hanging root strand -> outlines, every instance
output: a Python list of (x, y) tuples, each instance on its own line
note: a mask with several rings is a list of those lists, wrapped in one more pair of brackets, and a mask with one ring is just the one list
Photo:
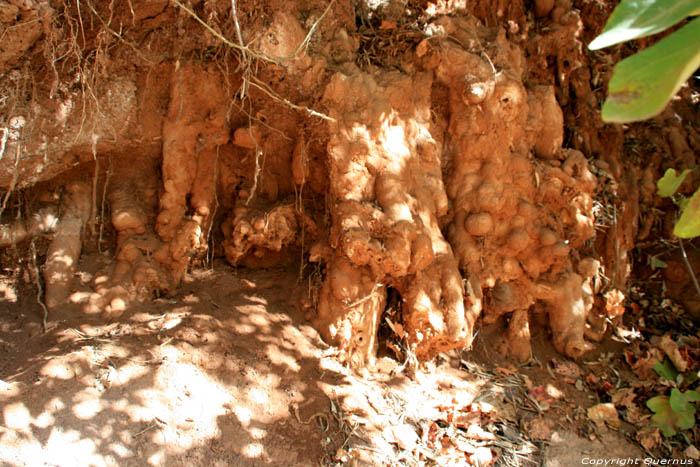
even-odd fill
[(101, 203), (100, 222), (100, 226), (97, 247), (98, 245), (98, 251), (102, 254), (102, 248), (101, 250), (104, 228), (105, 201), (106, 200), (107, 192), (113, 170), (113, 164), (112, 157), (110, 154), (109, 159), (109, 166), (108, 170), (106, 174), (105, 182), (103, 186), (103, 190)]
[(46, 334), (48, 317), (49, 314), (48, 309), (43, 300), (43, 287), (41, 281), (41, 275), (38, 267), (36, 258), (37, 256), (35, 242), (33, 239), (31, 243), (32, 262), (37, 290), (37, 294), (36, 299), (37, 303), (39, 304), (43, 311), (42, 320), (42, 332)]
[[(6, 208), (7, 203), (16, 185), (18, 180), (19, 170), (19, 166), (21, 151), (21, 132), (17, 138), (16, 151), (16, 155), (11, 182), (6, 192), (1, 206), (0, 207), (0, 219)], [(4, 141), (3, 143), (3, 152), (4, 150)]]

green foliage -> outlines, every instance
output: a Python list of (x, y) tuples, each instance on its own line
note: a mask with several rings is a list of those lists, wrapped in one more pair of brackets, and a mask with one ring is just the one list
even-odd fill
[[(623, 60), (616, 66), (609, 84), (608, 97), (602, 106), (602, 121), (622, 123), (643, 120), (657, 115), (680, 87), (700, 65), (700, 18), (696, 18), (652, 46)], [(700, 0), (623, 0), (615, 9), (603, 31), (588, 47), (594, 51), (614, 44), (660, 32), (694, 14), (700, 13)]]
[(674, 366), (669, 359), (665, 359), (664, 362), (656, 362), (652, 368), (659, 376), (673, 382), (676, 382), (679, 374)]
[(681, 215), (674, 229), (674, 234), (681, 238), (692, 238), (700, 235), (700, 188), (693, 195), (688, 202), (683, 204)]
[(700, 401), (700, 394), (694, 390), (687, 390), (683, 392), (676, 388), (673, 388), (670, 396), (657, 396), (648, 400), (646, 404), (649, 409), (653, 412), (652, 421), (662, 432), (667, 437), (675, 435), (678, 430), (683, 430), (688, 429), (694, 426), (696, 409), (692, 402), (696, 402)]
[(657, 195), (663, 197), (669, 197), (676, 193), (676, 192), (687, 176), (694, 169), (685, 169), (679, 176), (674, 169), (669, 168), (661, 179), (657, 183)]
[(657, 195), (665, 197), (671, 197), (679, 206), (681, 211), (681, 215), (674, 229), (674, 234), (681, 238), (692, 238), (700, 235), (700, 189), (697, 190), (689, 200), (685, 197), (675, 194), (687, 175), (694, 169), (686, 169), (679, 176), (674, 169), (668, 169), (664, 175), (657, 183)]
[(592, 41), (588, 47), (592, 50), (596, 50), (620, 43), (658, 33), (676, 24), (687, 17), (698, 13), (700, 6), (698, 0), (624, 0), (615, 9), (608, 20), (601, 34)]
[[(646, 406), (654, 413), (651, 419), (655, 426), (660, 428), (665, 437), (674, 436), (678, 431), (688, 429), (694, 426), (695, 422), (696, 407), (692, 403), (700, 401), (700, 395), (697, 391), (689, 389), (681, 392), (677, 387), (673, 387), (670, 396), (662, 395), (653, 397), (647, 400)], [(685, 374), (680, 374), (668, 358), (662, 362), (658, 362), (652, 367), (660, 377), (682, 386), (690, 384), (697, 380), (697, 372), (689, 372)]]

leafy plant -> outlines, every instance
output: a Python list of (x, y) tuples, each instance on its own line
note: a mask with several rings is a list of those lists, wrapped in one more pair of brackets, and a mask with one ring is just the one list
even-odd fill
[(661, 362), (656, 362), (653, 367), (653, 370), (661, 377), (673, 382), (677, 382), (679, 374), (675, 367), (673, 365), (668, 358)]
[[(670, 396), (661, 395), (650, 398), (645, 405), (654, 413), (651, 419), (654, 424), (659, 428), (666, 437), (674, 436), (678, 430), (690, 429), (695, 423), (696, 408), (692, 403), (700, 401), (700, 394), (696, 390), (688, 389), (682, 392), (679, 388), (673, 387)], [(667, 358), (664, 362), (658, 362), (652, 367), (659, 376), (683, 387), (697, 381), (697, 372), (691, 372), (681, 375)]]
[(683, 245), (682, 238), (692, 238), (700, 235), (700, 187), (689, 200), (676, 193), (686, 176), (696, 168), (684, 170), (679, 176), (674, 169), (668, 169), (664, 175), (657, 183), (657, 195), (664, 197), (669, 197), (679, 206), (681, 215), (674, 228), (674, 234), (678, 237), (683, 259), (687, 268), (697, 293), (700, 295), (700, 286), (689, 261)]
[(648, 400), (646, 405), (654, 414), (651, 418), (655, 425), (660, 428), (663, 434), (668, 437), (673, 436), (680, 430), (688, 429), (694, 426), (696, 409), (692, 402), (696, 402), (700, 401), (700, 394), (694, 390), (687, 390), (683, 392), (676, 388), (672, 388), (670, 396), (656, 396)]
[(657, 195), (664, 197), (669, 197), (679, 206), (681, 214), (679, 219), (674, 228), (674, 234), (681, 238), (691, 238), (700, 235), (700, 189), (689, 199), (677, 194), (678, 189), (686, 177), (693, 169), (686, 169), (679, 176), (674, 169), (668, 169), (664, 175), (657, 183)]
[[(658, 115), (683, 84), (700, 65), (700, 18), (695, 18), (673, 33), (659, 41), (652, 46), (623, 60), (616, 66), (609, 84), (608, 96), (602, 108), (602, 121), (622, 123), (643, 120)], [(601, 34), (589, 44), (589, 49), (596, 50), (619, 43), (658, 33), (684, 20), (689, 16), (700, 14), (700, 0), (622, 0), (612, 13)], [(700, 204), (700, 196), (696, 203)]]
[(688, 174), (692, 172), (693, 169), (685, 169), (679, 176), (674, 169), (668, 169), (663, 176), (657, 183), (657, 194), (662, 197), (669, 197), (674, 195), (685, 179)]

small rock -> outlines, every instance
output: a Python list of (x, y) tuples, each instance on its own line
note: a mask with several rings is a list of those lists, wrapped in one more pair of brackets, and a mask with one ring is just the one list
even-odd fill
[(534, 440), (541, 440), (545, 441), (550, 439), (552, 435), (551, 429), (548, 424), (543, 418), (538, 418), (531, 421), (528, 425), (528, 429), (529, 437)]

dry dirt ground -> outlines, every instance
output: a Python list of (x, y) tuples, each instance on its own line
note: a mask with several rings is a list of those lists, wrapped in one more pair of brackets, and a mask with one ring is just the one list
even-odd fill
[[(487, 339), (478, 337), (471, 352), (445, 355), (433, 369), (412, 373), (384, 347), (376, 367), (360, 373), (347, 369), (290, 302), (291, 291), (308, 287), (297, 282), (298, 273), (277, 269), (249, 271), (219, 264), (213, 269), (189, 274), (177, 296), (134, 307), (113, 323), (105, 323), (100, 317), (81, 314), (79, 309), (65, 310), (65, 319), (50, 319), (48, 333), (40, 333), (40, 308), (6, 281), (0, 303), (2, 360), (0, 459), (8, 465), (181, 465), (185, 466), (234, 465), (413, 465), (420, 458), (429, 465), (458, 465), (480, 448), (484, 460), (498, 456), (497, 465), (577, 465), (583, 457), (646, 457), (640, 447), (624, 437), (633, 434), (628, 425), (617, 431), (594, 429), (581, 410), (597, 402), (588, 386), (582, 391), (551, 372), (551, 359), (562, 359), (547, 342), (537, 350), (540, 361), (517, 369), (491, 350)], [(462, 449), (429, 449), (422, 432), (434, 424), (441, 428), (483, 426), (483, 432), (462, 437)], [(537, 383), (555, 396), (543, 407), (528, 401), (528, 386)], [(80, 275), (89, 276), (104, 259), (95, 256), (83, 259)], [(606, 371), (592, 360), (592, 372), (603, 375)]]

